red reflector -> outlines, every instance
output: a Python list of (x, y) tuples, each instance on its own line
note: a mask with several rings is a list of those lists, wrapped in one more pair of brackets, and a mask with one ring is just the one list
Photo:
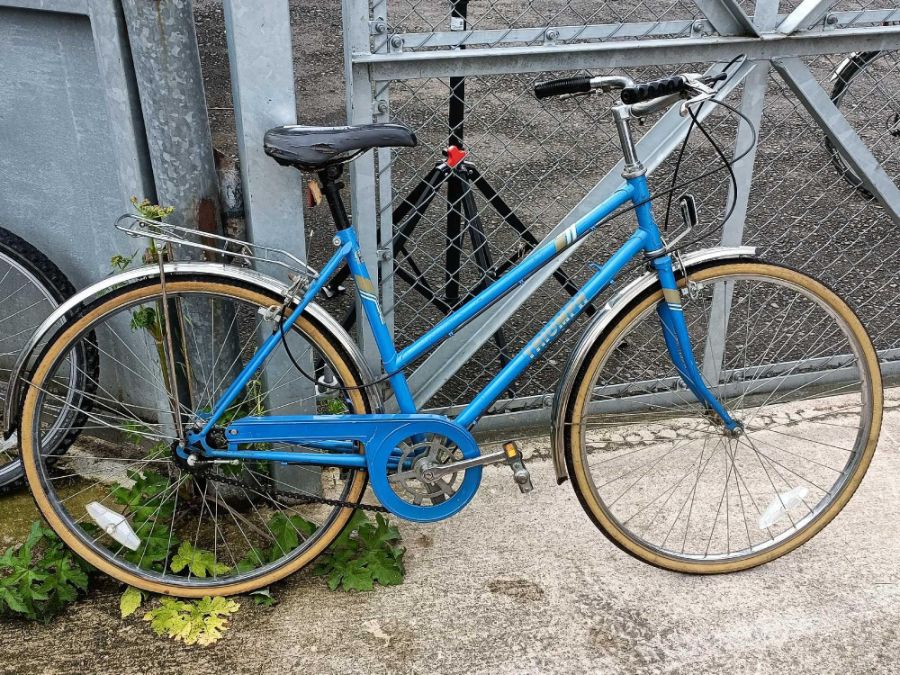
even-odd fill
[(456, 167), (467, 157), (468, 153), (454, 145), (450, 145), (447, 150), (447, 164), (452, 168)]

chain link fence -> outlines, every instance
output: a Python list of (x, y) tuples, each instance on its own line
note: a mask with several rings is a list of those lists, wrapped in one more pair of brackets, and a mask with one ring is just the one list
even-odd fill
[[(747, 215), (745, 242), (758, 247), (762, 255), (791, 264), (822, 279), (852, 301), (885, 359), (895, 359), (900, 343), (898, 268), (900, 264), (900, 232), (886, 209), (865, 189), (804, 108), (800, 106), (781, 77), (772, 74), (761, 126), (759, 151)], [(882, 52), (860, 68), (865, 59), (841, 54), (810, 58), (806, 62), (821, 86), (837, 101), (839, 108), (895, 184), (900, 176), (897, 87), (900, 82), (897, 51)]]
[[(422, 71), (400, 77), (379, 76), (378, 68), (355, 71), (370, 76), (374, 119), (400, 121), (416, 131), (418, 148), (377, 154), (378, 200), (370, 199), (381, 223), (378, 249), (383, 299), (399, 345), (406, 345), (523, 256), (556, 227), (622, 158), (609, 111), (615, 99), (608, 95), (538, 101), (531, 92), (536, 81), (577, 74), (624, 74), (641, 81), (680, 72), (705, 72), (714, 62), (673, 63), (671, 57), (613, 69), (600, 51), (589, 68), (571, 71), (573, 51), (595, 42), (623, 46), (638, 40), (637, 51), (680, 40), (719, 46), (724, 43), (714, 27), (731, 26), (728, 36), (751, 34), (757, 29), (721, 19), (721, 10), (737, 6), (730, 2), (624, 2), (476, 0), (455, 4), (425, 0), (392, 0), (359, 7), (369, 13), (369, 54), (350, 54), (351, 63), (384, 54), (382, 62), (422, 64)], [(749, 111), (760, 100), (759, 142), (752, 168), (738, 171), (738, 191), (746, 200), (726, 226), (724, 240), (755, 245), (763, 257), (797, 266), (829, 283), (857, 307), (886, 363), (900, 355), (898, 268), (900, 249), (893, 212), (867, 190), (868, 181), (851, 168), (780, 72), (760, 56), (751, 54), (769, 73), (762, 80), (738, 82), (726, 100)], [(471, 399), (556, 311), (568, 297), (623, 240), (635, 225), (629, 213), (605, 225), (501, 325), (490, 320), (482, 325), (478, 348), (448, 380), (428, 391), (427, 408), (448, 410)], [(823, 47), (799, 47), (796, 54), (896, 185), (900, 106), (896, 50), (849, 51), (824, 53)], [(567, 354), (590, 315), (589, 311), (492, 409), (497, 413), (548, 406)], [(801, 21), (799, 35), (834, 34), (861, 28), (876, 34), (889, 31), (900, 13), (887, 2), (852, 2), (821, 6)], [(727, 170), (685, 187), (699, 200), (701, 221), (691, 247), (711, 246), (723, 241), (722, 218), (732, 198)], [(693, 133), (678, 175), (679, 185), (721, 161), (703, 134)], [(729, 157), (747, 146), (733, 115), (715, 108), (704, 124)], [(465, 170), (448, 178), (434, 175), (449, 143), (466, 147)], [(781, 26), (801, 4), (783, 2), (778, 8), (761, 2), (755, 25)], [(670, 187), (676, 162), (673, 154), (659, 158), (650, 183), (658, 193)], [(449, 55), (462, 65), (436, 76), (432, 57)], [(541, 71), (520, 64), (529, 49), (542, 51)], [(656, 201), (656, 219), (666, 221), (666, 198)], [(661, 120), (659, 115), (635, 130), (639, 138)], [(668, 226), (671, 233), (682, 226), (674, 210)], [(893, 34), (880, 42), (896, 49), (900, 42)], [(755, 8), (744, 1), (738, 7), (751, 16)], [(467, 57), (483, 54), (473, 67)], [(426, 361), (421, 370), (441, 368)]]

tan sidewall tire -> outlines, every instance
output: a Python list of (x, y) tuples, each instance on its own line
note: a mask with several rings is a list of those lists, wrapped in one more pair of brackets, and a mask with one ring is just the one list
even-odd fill
[[(289, 563), (265, 575), (237, 583), (214, 588), (194, 588), (168, 585), (143, 579), (112, 563), (92, 550), (68, 529), (53, 507), (44, 488), (36, 462), (32, 430), (39, 391), (54, 361), (65, 352), (70, 341), (87, 325), (125, 303), (151, 296), (159, 290), (159, 285), (141, 285), (133, 290), (121, 289), (109, 300), (98, 305), (69, 324), (48, 347), (36, 367), (24, 400), (20, 429), (23, 465), (37, 506), (51, 527), (76, 554), (101, 571), (124, 583), (149, 592), (188, 598), (247, 593), (274, 583), (308, 565), (338, 536), (352, 515), (353, 509), (342, 509), (329, 527), (308, 551)], [(189, 280), (167, 280), (167, 292), (202, 291), (225, 294), (266, 307), (273, 303), (273, 297), (260, 292), (224, 282)], [(301, 317), (297, 325), (331, 361), (342, 380), (350, 386), (361, 385), (354, 368), (350, 367), (328, 336), (306, 317)], [(359, 469), (348, 494), (348, 501), (357, 501), (365, 490), (367, 473)], [(370, 412), (366, 399), (358, 389), (350, 389), (348, 393), (357, 412)]]
[(814, 279), (788, 268), (761, 263), (721, 263), (690, 275), (697, 282), (730, 274), (749, 274), (766, 276), (790, 282), (809, 291), (830, 306), (841, 318), (862, 347), (864, 360), (868, 365), (872, 389), (872, 426), (859, 463), (837, 498), (805, 529), (773, 548), (754, 555), (729, 561), (698, 563), (668, 557), (645, 547), (622, 531), (601, 507), (593, 491), (586, 464), (586, 455), (582, 450), (578, 422), (581, 418), (598, 368), (605, 362), (609, 350), (622, 333), (651, 306), (662, 300), (662, 291), (658, 290), (640, 301), (616, 322), (612, 330), (606, 334), (582, 371), (583, 375), (574, 390), (573, 404), (564, 422), (568, 430), (566, 441), (566, 461), (575, 491), (588, 514), (604, 535), (624, 551), (652, 565), (674, 571), (699, 574), (715, 574), (744, 570), (770, 561), (799, 547), (824, 528), (844, 507), (859, 485), (871, 461), (880, 433), (883, 404), (883, 391), (877, 354), (865, 329), (851, 308), (829, 288)]

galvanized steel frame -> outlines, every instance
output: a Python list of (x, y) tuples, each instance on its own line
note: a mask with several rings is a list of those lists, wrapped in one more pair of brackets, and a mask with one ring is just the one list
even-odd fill
[[(749, 17), (735, 0), (694, 0), (705, 18), (698, 20), (484, 30), (392, 34), (385, 0), (344, 0), (349, 119), (355, 123), (387, 118), (389, 83), (393, 80), (589, 69), (600, 63), (606, 68), (701, 62), (727, 62), (740, 53), (747, 59), (722, 90), (724, 98), (739, 84), (743, 85), (742, 111), (757, 124), (761, 118), (770, 69), (772, 65), (818, 124), (884, 206), (893, 221), (900, 224), (900, 192), (813, 77), (801, 58), (823, 54), (900, 49), (900, 26), (884, 24), (900, 19), (900, 8), (829, 12), (835, 0), (805, 0), (790, 13), (779, 14), (779, 0), (758, 0), (753, 17)], [(487, 327), (504, 323), (568, 256), (562, 255), (485, 314), (456, 333), (429, 356), (408, 378), (417, 403), (424, 405), (493, 334)], [(361, 224), (380, 211), (382, 237), (390, 233), (390, 202), (389, 151), (379, 153), (381, 209), (376, 204), (371, 160), (354, 168), (353, 193), (354, 217)], [(672, 110), (644, 135), (637, 147), (650, 172), (680, 144), (689, 122)], [(741, 186), (734, 210), (722, 233), (723, 246), (741, 245), (749, 189), (753, 176), (754, 152), (734, 166)], [(546, 237), (545, 242), (560, 233), (621, 181), (621, 165), (614, 167)], [(390, 261), (370, 240), (366, 260), (381, 264), (384, 297), (392, 297)], [(709, 344), (703, 366), (712, 373), (721, 357), (721, 345)], [(737, 137), (738, 148), (749, 142), (750, 135), (745, 129)], [(534, 419), (546, 417), (547, 397), (539, 397), (545, 410)], [(720, 310), (727, 312), (727, 301), (723, 297)], [(619, 40), (637, 35), (646, 39)], [(375, 233), (374, 226), (359, 229)], [(465, 43), (465, 50), (451, 48)], [(578, 42), (562, 43), (577, 36)]]

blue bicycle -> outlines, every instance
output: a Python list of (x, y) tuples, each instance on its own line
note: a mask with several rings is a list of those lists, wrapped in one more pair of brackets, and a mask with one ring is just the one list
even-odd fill
[[(125, 583), (149, 591), (189, 597), (247, 592), (266, 586), (309, 564), (340, 534), (356, 509), (385, 510), (412, 521), (435, 522), (460, 512), (477, 492), (485, 465), (507, 465), (514, 484), (527, 493), (532, 479), (515, 442), (484, 452), (472, 432), (493, 403), (635, 259), (645, 261), (646, 272), (618, 288), (591, 320), (571, 354), (556, 390), (550, 443), (559, 483), (570, 479), (587, 514), (615, 545), (654, 566), (691, 573), (724, 573), (768, 562), (806, 542), (836, 516), (857, 488), (873, 456), (882, 420), (882, 387), (876, 350), (852, 308), (825, 285), (795, 270), (758, 261), (750, 248), (716, 248), (681, 254), (664, 239), (654, 218), (647, 180), (630, 135), (630, 121), (677, 104), (692, 117), (699, 106), (715, 104), (715, 77), (684, 74), (638, 85), (625, 77), (578, 77), (539, 84), (539, 97), (620, 90), (622, 102), (611, 108), (625, 158), (624, 182), (612, 195), (406, 347), (396, 350), (341, 198), (341, 166), (369, 148), (415, 146), (415, 134), (396, 123), (337, 128), (283, 127), (266, 133), (266, 151), (280, 162), (316, 174), (337, 226), (334, 255), (319, 272), (301, 268), (288, 285), (239, 265), (174, 259), (192, 234), (168, 224), (135, 217), (122, 229), (149, 239), (158, 263), (115, 276), (59, 310), (61, 325), (43, 349), (22, 357), (33, 365), (11, 390), (13, 411), (21, 404), (19, 424), (23, 463), (36, 503), (51, 526), (84, 560)], [(638, 226), (617, 250), (455, 418), (418, 411), (404, 374), (422, 355), (623, 209), (633, 211)], [(87, 341), (101, 353), (102, 366), (78, 446), (52, 464), (45, 461), (54, 449), (44, 441), (65, 401), (69, 363)], [(354, 342), (313, 300), (343, 263), (348, 265), (381, 356), (383, 375), (373, 375)], [(190, 244), (214, 256), (271, 260), (274, 256), (204, 234)], [(682, 200), (688, 227), (697, 220), (691, 199)], [(383, 411), (384, 390), (392, 392), (397, 411)]]

